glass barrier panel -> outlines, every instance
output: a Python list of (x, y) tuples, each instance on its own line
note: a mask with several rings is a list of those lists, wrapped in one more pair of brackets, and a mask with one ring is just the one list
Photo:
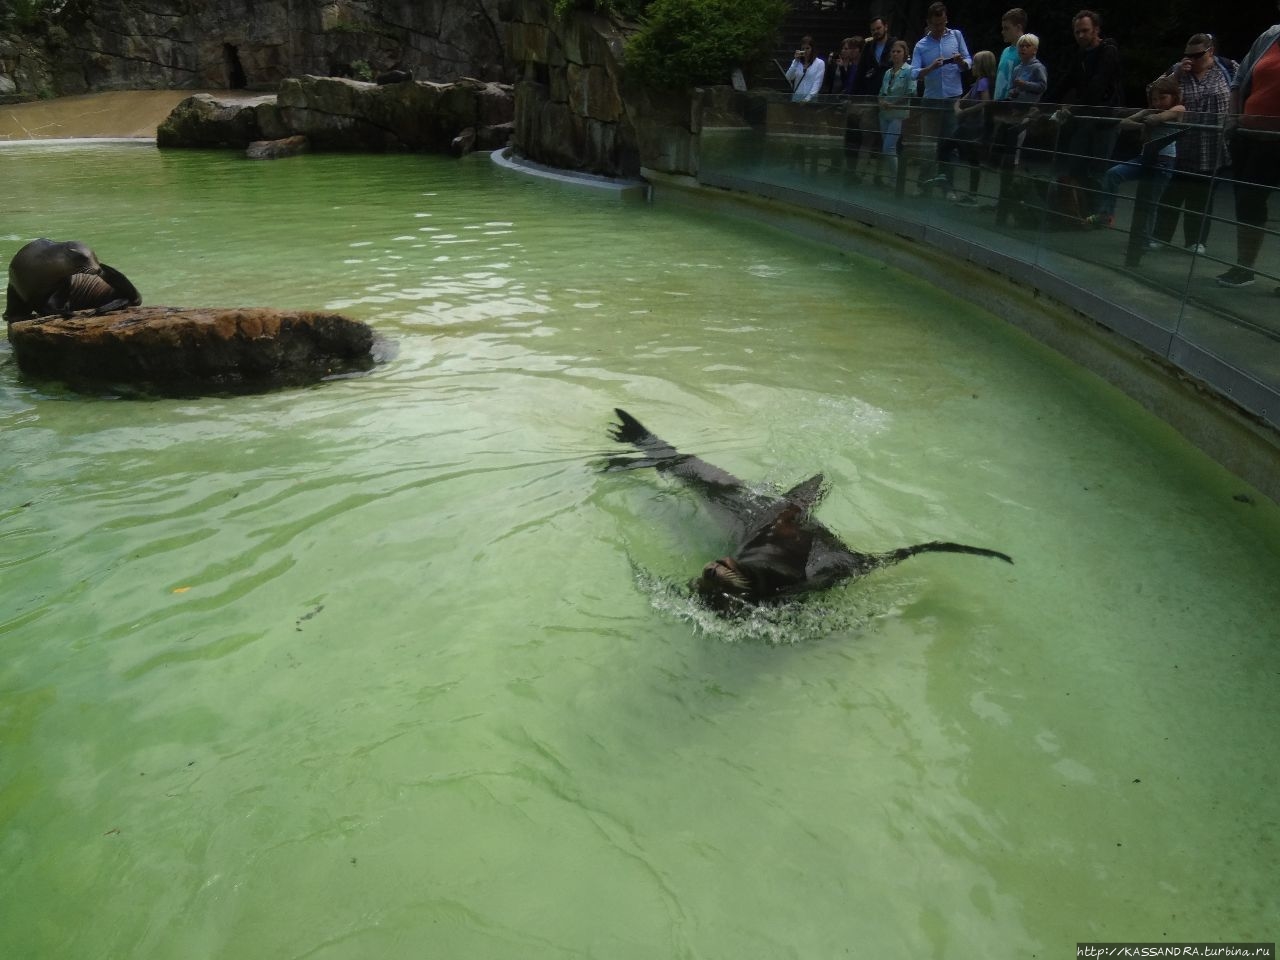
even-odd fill
[[(1200, 377), (1273, 425), (1280, 425), (1280, 242), (1276, 227), (1280, 201), (1271, 202), (1280, 173), (1280, 122), (1224, 133), (1222, 116), (1189, 114), (1179, 122), (1147, 123), (1133, 111), (1002, 102), (965, 110), (964, 102), (912, 98), (886, 103), (877, 98), (820, 96), (800, 103), (781, 93), (746, 94), (736, 117), (722, 110), (701, 128), (700, 180), (846, 215), (985, 260), (1016, 277), (1025, 264), (1030, 284), (1075, 292), (1069, 301), (1089, 303), (1096, 320)], [(1248, 172), (1242, 179), (1233, 163), (1238, 143)]]

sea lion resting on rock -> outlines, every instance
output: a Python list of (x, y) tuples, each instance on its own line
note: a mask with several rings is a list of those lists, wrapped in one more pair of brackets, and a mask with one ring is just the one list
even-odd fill
[(56, 242), (41, 237), (25, 245), (16, 253), (9, 265), (7, 297), (4, 319), (9, 322), (57, 313), (68, 318), (74, 310), (95, 309), (98, 314), (126, 306), (141, 305), (141, 295), (122, 272), (99, 262), (93, 250), (79, 241)]
[(721, 613), (734, 613), (758, 604), (777, 602), (811, 591), (823, 589), (924, 552), (936, 551), (973, 554), (1014, 562), (1003, 552), (949, 542), (933, 541), (878, 554), (863, 554), (852, 550), (811, 514), (825, 492), (821, 473), (814, 476), (776, 498), (752, 491), (735, 476), (694, 456), (681, 453), (624, 411), (614, 410), (621, 423), (611, 428), (615, 440), (633, 445), (643, 456), (612, 458), (605, 469), (654, 468), (673, 475), (701, 492), (738, 539), (734, 553), (708, 563), (690, 586), (706, 604)]

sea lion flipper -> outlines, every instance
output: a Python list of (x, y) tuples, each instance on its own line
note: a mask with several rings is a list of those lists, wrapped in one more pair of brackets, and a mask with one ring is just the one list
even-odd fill
[(961, 553), (1000, 559), (1010, 564), (1014, 563), (1013, 559), (1003, 552), (951, 542), (939, 541), (930, 541), (876, 555), (872, 558), (879, 567), (891, 565), (923, 552), (942, 552)]
[(15, 289), (10, 283), (7, 288), (6, 299), (6, 306), (3, 317), (5, 321), (10, 322), (27, 319), (34, 312), (32, 308)]
[[(614, 409), (621, 423), (611, 426), (611, 436), (619, 442), (631, 444), (645, 456), (628, 464), (631, 468), (652, 466), (661, 471), (669, 473), (686, 482), (721, 490), (742, 488), (742, 482), (732, 474), (695, 456), (682, 453), (667, 442), (654, 434), (634, 417), (619, 408)], [(622, 458), (614, 458), (606, 468), (623, 469)]]
[(108, 283), (121, 301), (118, 305), (111, 305), (100, 309), (100, 312), (104, 312), (108, 309), (117, 309), (123, 306), (139, 306), (143, 302), (140, 293), (123, 273), (105, 263), (100, 263), (101, 270), (100, 277)]
[(97, 306), (94, 310), (94, 315), (98, 316), (122, 309), (131, 304), (125, 298), (119, 298)]
[(65, 319), (73, 315), (72, 293), (74, 273), (61, 279), (56, 285), (46, 301), (45, 307), (41, 312), (45, 315), (59, 314)]
[(640, 444), (650, 439), (654, 439), (650, 431), (637, 420), (621, 408), (615, 408), (614, 412), (621, 422), (616, 425), (611, 425), (611, 434), (616, 441), (625, 443)]
[(825, 495), (824, 478), (823, 473), (819, 473), (798, 484), (783, 494), (783, 500), (799, 505), (806, 513), (817, 506)]

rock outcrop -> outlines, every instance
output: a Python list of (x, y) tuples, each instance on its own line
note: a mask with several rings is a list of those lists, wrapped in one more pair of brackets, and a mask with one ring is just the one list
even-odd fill
[(639, 143), (633, 121), (624, 107), (622, 93), (626, 30), (603, 15), (583, 12), (559, 19), (547, 0), (504, 0), (501, 10), (507, 34), (507, 50), (523, 76), (516, 86), (516, 117), (513, 144), (524, 157), (548, 165), (613, 176), (637, 176), (641, 165)]
[(688, 175), (697, 174), (697, 142), (701, 127), (702, 96), (692, 92), (664, 93), (648, 91), (627, 79), (625, 60), (626, 40), (635, 27), (592, 12), (578, 11), (562, 18), (554, 14), (550, 0), (503, 0), (501, 11), (507, 33), (508, 52), (523, 78), (517, 82), (513, 145), (520, 154), (539, 163), (616, 177), (636, 177), (643, 168)]
[(96, 0), (92, 3), (67, 4), (45, 25), (40, 41), (20, 48), (13, 43), (0, 72), (14, 81), (17, 93), (28, 97), (127, 89), (272, 89), (288, 75), (333, 74), (374, 77), (397, 69), (416, 77), (448, 81), (467, 75), (492, 80), (510, 80), (497, 15), (497, 0), (322, 0), (314, 3), (283, 0)]
[(478, 140), (485, 142), (485, 131), (511, 122), (514, 115), (514, 98), (511, 86), (464, 78), (448, 84), (424, 81), (380, 85), (333, 78), (309, 76), (289, 79), (281, 84), (276, 101), (284, 129), (306, 136), (317, 149), (402, 150), (448, 151), (454, 138), (465, 128), (476, 127)]
[(274, 94), (249, 99), (221, 100), (209, 94), (196, 94), (180, 102), (157, 129), (157, 144), (162, 147), (227, 147), (246, 148), (250, 142), (280, 139), (292, 135), (281, 123)]
[(133, 308), (105, 315), (79, 314), (68, 319), (49, 317), (10, 324), (8, 334), (18, 366), (24, 373), (61, 380), (78, 389), (130, 386), (168, 395), (196, 395), (209, 392), (248, 391), (313, 382), (329, 375), (371, 367), (374, 336), (370, 326), (342, 315), (257, 308), (183, 308), (158, 306)]
[(283, 81), (278, 96), (228, 102), (203, 93), (184, 100), (159, 127), (156, 140), (161, 147), (249, 146), (250, 142), (304, 136), (313, 149), (382, 151), (395, 150), (449, 152), (460, 133), (474, 127), (476, 148), (490, 149), (506, 145), (515, 108), (512, 87), (465, 78), (449, 85), (418, 80), (384, 85), (336, 78), (308, 76)]
[(246, 155), (248, 159), (259, 160), (272, 160), (296, 156), (309, 150), (309, 144), (305, 136), (298, 135), (272, 140), (260, 140), (251, 142), (246, 149)]

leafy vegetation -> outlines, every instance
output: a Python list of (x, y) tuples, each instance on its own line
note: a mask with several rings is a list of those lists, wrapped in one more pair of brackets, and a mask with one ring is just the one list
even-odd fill
[(21, 29), (31, 28), (47, 21), (62, 10), (67, 0), (0, 0), (0, 24), (9, 22)]
[(556, 16), (563, 19), (576, 9), (586, 9), (630, 19), (638, 17), (652, 0), (555, 0), (554, 9)]
[(743, 66), (769, 51), (775, 42), (788, 8), (787, 0), (651, 0), (641, 20), (641, 30), (627, 43), (627, 68), (646, 86), (660, 88), (683, 88), (700, 84), (725, 83), (734, 67)]

